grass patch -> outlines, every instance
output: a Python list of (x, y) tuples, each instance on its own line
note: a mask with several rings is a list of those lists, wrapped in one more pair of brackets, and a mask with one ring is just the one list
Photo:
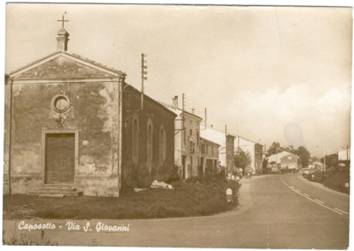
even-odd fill
[(37, 217), (41, 218), (72, 219), (131, 219), (177, 217), (210, 215), (225, 211), (234, 208), (238, 203), (236, 198), (233, 203), (227, 203), (225, 197), (225, 189), (230, 185), (237, 194), (240, 185), (236, 182), (228, 183), (222, 178), (211, 178), (207, 179), (193, 179), (173, 183), (175, 190), (151, 189), (137, 193), (129, 192), (122, 194), (119, 198), (105, 197), (93, 197), (89, 196), (56, 198), (48, 198), (35, 196), (21, 195), (4, 196), (4, 219), (23, 219)]
[(41, 246), (58, 246), (59, 244), (55, 242), (46, 239), (38, 240), (31, 240), (27, 237), (23, 235), (19, 235), (17, 236), (13, 236), (8, 240), (3, 240), (4, 245), (8, 245), (27, 246), (32, 245), (36, 246), (40, 245)]

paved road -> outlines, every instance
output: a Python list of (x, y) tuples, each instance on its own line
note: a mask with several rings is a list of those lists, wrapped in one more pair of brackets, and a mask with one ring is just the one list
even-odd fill
[[(349, 218), (348, 214), (349, 202), (349, 197), (323, 188), (305, 181), (299, 175), (290, 174), (286, 175), (275, 175), (255, 177), (249, 180), (243, 180), (240, 195), (240, 207), (232, 211), (214, 216), (201, 217), (147, 220), (136, 220), (104, 221), (111, 224), (129, 224), (130, 231), (126, 233), (111, 233), (107, 234), (59, 231), (49, 231), (45, 233), (45, 238), (60, 244), (75, 245), (104, 245), (137, 246), (213, 247), (256, 248), (306, 248), (329, 249), (345, 249), (348, 245), (348, 230)], [(9, 228), (14, 227), (16, 223), (7, 223)], [(81, 220), (79, 224), (85, 224)], [(90, 223), (95, 224), (96, 220)]]

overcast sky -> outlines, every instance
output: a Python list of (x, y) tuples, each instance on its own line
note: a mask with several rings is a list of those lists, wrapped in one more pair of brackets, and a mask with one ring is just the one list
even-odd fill
[(70, 34), (69, 51), (127, 72), (127, 82), (140, 89), (140, 52), (148, 55), (149, 74), (145, 89), (147, 94), (163, 102), (171, 102), (172, 96), (185, 93), (187, 108), (195, 108), (197, 113), (203, 116), (205, 106), (208, 110), (208, 123), (223, 131), (226, 123), (228, 132), (258, 141), (269, 146), (271, 142), (277, 141), (284, 145), (303, 145), (316, 155), (335, 152), (350, 143), (351, 48), (352, 29), (351, 8), (289, 7), (211, 7), (96, 5), (33, 5), (7, 4), (6, 54), (6, 73), (10, 72), (56, 50), (56, 33), (61, 25), (56, 21), (66, 10), (69, 21), (65, 26)]

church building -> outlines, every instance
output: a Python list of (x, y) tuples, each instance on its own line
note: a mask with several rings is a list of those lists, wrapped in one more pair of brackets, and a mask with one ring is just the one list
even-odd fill
[[(174, 143), (174, 114), (151, 98), (145, 95), (126, 83), (126, 74), (75, 54), (68, 52), (69, 33), (65, 29), (63, 16), (61, 29), (57, 33), (57, 51), (9, 74), (6, 78), (5, 97), (5, 144), (4, 193), (35, 194), (50, 196), (88, 195), (95, 196), (118, 196), (124, 188), (147, 187), (153, 179), (164, 179), (168, 177), (169, 171), (173, 167)], [(143, 104), (140, 108), (140, 97), (143, 97)]]

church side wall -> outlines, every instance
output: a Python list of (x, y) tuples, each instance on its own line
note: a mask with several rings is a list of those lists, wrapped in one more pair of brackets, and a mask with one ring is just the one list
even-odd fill
[[(123, 122), (122, 173), (122, 185), (124, 190), (128, 190), (134, 187), (149, 187), (154, 179), (161, 180), (167, 180), (173, 172), (174, 164), (174, 141), (175, 129), (174, 120), (175, 116), (161, 105), (153, 101), (146, 97), (144, 100), (144, 110), (140, 111), (140, 92), (128, 86), (123, 90)], [(161, 128), (163, 128), (165, 133), (165, 141), (164, 145), (165, 158), (161, 161)], [(148, 134), (148, 124), (152, 125), (152, 144), (149, 146), (147, 142)], [(134, 121), (137, 121), (137, 133), (135, 141), (133, 129)], [(148, 151), (152, 154), (150, 162), (148, 160)]]
[[(86, 195), (107, 196), (118, 196), (118, 146), (119, 134), (118, 83), (113, 81), (101, 82), (61, 82), (57, 83), (14, 83), (13, 88), (12, 141), (12, 154), (11, 177), (13, 193), (26, 193), (33, 192), (44, 184), (44, 168), (43, 131), (52, 130), (60, 131), (73, 130), (77, 132), (78, 138), (78, 148), (77, 165), (75, 169), (74, 182), (76, 187)], [(69, 98), (72, 108), (65, 113), (66, 117), (62, 129), (55, 120), (55, 114), (52, 103), (53, 99), (57, 95), (64, 95)]]

